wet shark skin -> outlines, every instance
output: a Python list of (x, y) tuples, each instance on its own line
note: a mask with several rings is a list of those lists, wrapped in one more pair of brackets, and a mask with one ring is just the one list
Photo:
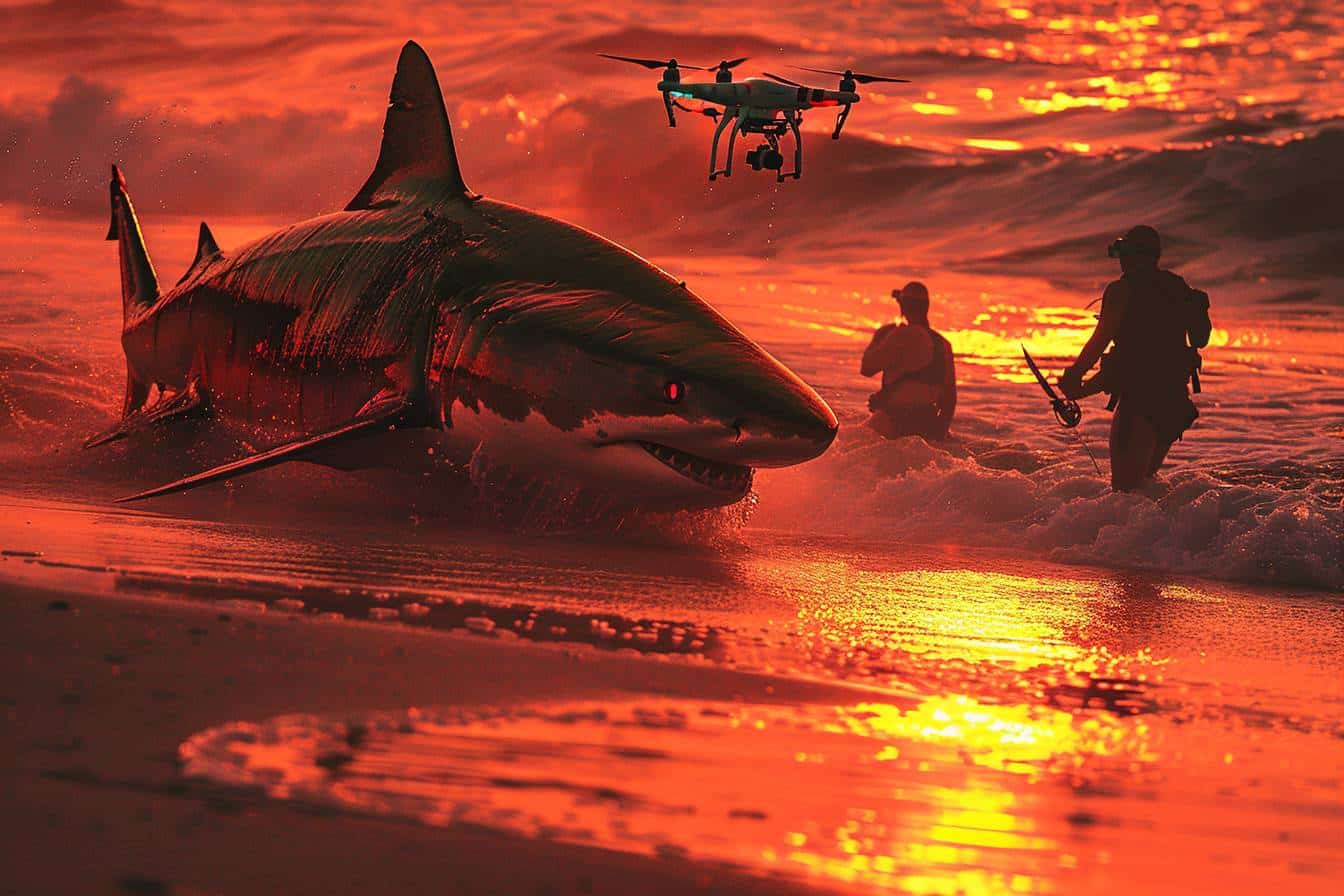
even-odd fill
[[(206, 263), (127, 325), (123, 339), (129, 364), (143, 380), (175, 390), (194, 380), (206, 391), (216, 420), (250, 429), (259, 438), (286, 438), (347, 422), (379, 391), (396, 391), (416, 398), (417, 423), (444, 428), (451, 442), (455, 415), (487, 409), (500, 419), (520, 421), (535, 413), (559, 436), (656, 441), (715, 460), (749, 466), (797, 463), (822, 452), (834, 436), (835, 418), (812, 390), (675, 279), (627, 250), (583, 229), (504, 203), (443, 195), (427, 183), (378, 208), (339, 212), (290, 226)], [(686, 384), (684, 401), (669, 404), (662, 392), (669, 379)]]
[[(566, 345), (577, 345), (585, 357), (605, 359), (610, 366), (633, 365), (649, 375), (637, 384), (598, 370), (562, 368), (563, 374), (527, 378), (527, 391), (536, 398), (532, 406), (560, 427), (574, 426), (573, 413), (564, 406), (576, 403), (629, 416), (656, 414), (691, 420), (694, 411), (767, 438), (816, 443), (822, 451), (834, 435), (836, 419), (814, 391), (672, 276), (609, 241), (569, 224), (502, 203), (483, 200), (476, 204), (500, 232), (496, 240), (486, 240), (494, 272), (447, 306), (450, 313), (439, 325), (449, 331), (447, 340), (436, 337), (432, 365), (437, 371), (454, 370), (474, 375), (480, 381), (521, 382), (522, 372), (500, 377), (508, 368), (542, 369), (543, 358), (525, 361), (532, 349), (542, 352)], [(661, 401), (661, 389), (669, 379), (687, 386), (688, 400), (674, 406)], [(478, 357), (482, 345), (510, 346)]]
[[(685, 380), (690, 396), (703, 395), (697, 412), (723, 425), (745, 422), (773, 438), (798, 438), (824, 448), (835, 427), (831, 413), (801, 381), (665, 272), (591, 232), (503, 203), (440, 198), (408, 199), (378, 210), (339, 212), (277, 231), (211, 264), (170, 292), (125, 330), (124, 344), (131, 364), (149, 381), (177, 388), (198, 376), (217, 413), (284, 430), (308, 430), (345, 420), (382, 387), (425, 392), (427, 376), (441, 383), (475, 383), (460, 396), (442, 395), (432, 422), (451, 424), (453, 400), (512, 390), (515, 417), (526, 403), (564, 431), (603, 410), (628, 415), (688, 415), (659, 398), (666, 379)], [(648, 371), (644, 384), (574, 368), (550, 388), (529, 372), (523, 357), (567, 345)], [(493, 341), (514, 351), (480, 351)], [(430, 328), (438, 331), (430, 354)]]

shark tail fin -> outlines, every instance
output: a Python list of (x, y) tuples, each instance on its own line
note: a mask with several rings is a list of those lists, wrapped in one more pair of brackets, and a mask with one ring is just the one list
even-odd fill
[(430, 186), (450, 197), (473, 197), (463, 181), (441, 90), (434, 68), (424, 50), (413, 40), (402, 48), (391, 90), (380, 152), (375, 167), (365, 184), (347, 206), (346, 210), (368, 209), (380, 203), (398, 201), (400, 183), (411, 178), (422, 182), (415, 186), (420, 190)]
[(126, 189), (125, 179), (117, 166), (113, 164), (110, 185), (110, 225), (106, 240), (118, 240), (123, 304), (123, 323), (128, 322), (140, 312), (149, 308), (159, 296), (158, 278), (148, 254), (136, 214)]
[(223, 254), (207, 224), (203, 220), (200, 225), (196, 255), (191, 265), (178, 281), (179, 285), (202, 271), (217, 259), (221, 258)]

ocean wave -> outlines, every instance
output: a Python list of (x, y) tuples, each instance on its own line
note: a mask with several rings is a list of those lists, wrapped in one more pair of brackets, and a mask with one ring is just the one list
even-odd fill
[(92, 422), (113, 415), (116, 390), (120, 387), (110, 369), (104, 370), (103, 365), (49, 351), (0, 342), (0, 458), (49, 451), (64, 441), (73, 441), (73, 432), (83, 425), (91, 434), (96, 428)]
[[(1139, 220), (1157, 224), (1166, 238), (1168, 256), (1180, 263), (1198, 261), (1206, 278), (1252, 283), (1264, 277), (1298, 280), (1344, 277), (1344, 254), (1335, 211), (1344, 201), (1344, 171), (1331, 161), (1344, 153), (1344, 128), (1326, 123), (1285, 144), (1234, 135), (1161, 149), (1082, 153), (1043, 148), (996, 151), (967, 147), (961, 139), (912, 143), (855, 133), (836, 143), (807, 132), (807, 175), (782, 186), (748, 169), (710, 185), (706, 176), (710, 130), (689, 114), (678, 130), (649, 135), (657, 122), (646, 104), (575, 100), (553, 110), (531, 133), (532, 146), (543, 150), (551, 176), (530, 182), (507, 175), (520, 164), (513, 149), (503, 151), (482, 170), (481, 185), (508, 184), (507, 198), (573, 215), (582, 223), (649, 253), (751, 254), (780, 259), (810, 258), (831, 263), (866, 263), (899, 247), (901, 254), (968, 271), (1043, 276), (1072, 286), (1091, 281), (1078, 259), (1094, 260), (1096, 249)], [(639, 121), (639, 128), (606, 132), (596, 141), (592, 131), (608, 120)], [(493, 124), (488, 120), (474, 124), (472, 140), (488, 139)], [(1029, 116), (1020, 122), (1025, 129), (1038, 123)], [(1327, 290), (1325, 300), (1337, 300), (1337, 290)]]
[(931, 543), (961, 543), (1035, 553), (1046, 559), (1114, 568), (1136, 568), (1254, 583), (1344, 590), (1344, 509), (1322, 481), (1290, 489), (1266, 482), (1236, 483), (1190, 468), (1173, 471), (1140, 494), (1113, 493), (1097, 475), (1025, 447), (972, 445), (945, 450), (913, 437), (888, 442), (861, 428), (849, 427), (834, 452), (799, 472), (779, 474), (773, 481), (778, 501), (762, 501), (759, 522), (818, 531), (844, 531), (863, 536)]

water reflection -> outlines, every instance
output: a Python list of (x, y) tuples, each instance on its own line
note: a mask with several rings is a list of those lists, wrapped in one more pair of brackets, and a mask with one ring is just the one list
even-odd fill
[(1197, 119), (1234, 118), (1243, 109), (1263, 105), (1337, 105), (1334, 73), (1341, 70), (1338, 8), (1305, 2), (1267, 4), (1256, 0), (1232, 4), (1200, 2), (1137, 9), (1110, 2), (1007, 2), (1003, 0), (976, 0), (950, 4), (980, 34), (947, 42), (992, 59), (1033, 61), (1053, 65), (1056, 76), (1025, 85), (1017, 99), (1018, 107), (1040, 116), (1072, 109), (1094, 109), (1116, 112), (1139, 107), (1194, 114)]
[(1144, 726), (1112, 717), (982, 704), (968, 698), (939, 696), (911, 706), (866, 703), (828, 708), (654, 701), (462, 712), (419, 710), (343, 723), (309, 717), (288, 717), (258, 724), (235, 723), (195, 736), (181, 750), (188, 774), (236, 784), (259, 785), (281, 798), (442, 824), (466, 823), (656, 855), (677, 855), (844, 883), (923, 892), (964, 892), (969, 880), (984, 888), (1044, 893), (1056, 889), (1058, 866), (1047, 858), (1069, 831), (1050, 795), (1061, 784), (1097, 773), (1099, 766), (1148, 762)]

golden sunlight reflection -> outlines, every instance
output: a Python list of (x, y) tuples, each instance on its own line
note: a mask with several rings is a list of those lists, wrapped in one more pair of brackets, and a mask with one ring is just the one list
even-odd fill
[[(951, 695), (901, 722), (916, 733), (975, 731), (1044, 745), (1068, 720), (1067, 715), (1038, 715), (1026, 705), (1045, 705), (1061, 709), (1102, 706), (1121, 713), (1141, 712), (1150, 699), (1149, 691), (1169, 661), (1137, 639), (1126, 651), (1114, 651), (1091, 635), (1095, 628), (1106, 625), (1114, 601), (1113, 586), (1102, 582), (960, 568), (885, 571), (832, 562), (799, 565), (787, 571), (772, 569), (757, 586), (799, 595), (796, 618), (789, 627), (773, 630), (771, 637), (786, 635), (802, 648), (800, 671), (810, 669), (912, 693)], [(734, 647), (743, 662), (751, 662), (752, 648), (746, 643)], [(815, 586), (789, 583), (796, 576)]]
[[(1150, 760), (1144, 723), (1102, 714), (987, 702), (946, 694), (906, 705), (871, 701), (828, 708), (656, 701), (441, 713), (416, 709), (353, 723), (361, 734), (353, 740), (345, 727), (311, 716), (285, 717), (260, 724), (236, 723), (199, 735), (181, 747), (188, 774), (263, 786), (275, 796), (407, 817), (431, 824), (467, 823), (632, 852), (695, 857), (855, 885), (924, 893), (1057, 892), (1062, 865), (1054, 854), (1071, 833), (1060, 817), (1071, 797), (1057, 785)], [(339, 754), (340, 776), (314, 772)]]
[[(1181, 113), (1194, 109), (1213, 115), (1234, 114), (1238, 107), (1308, 101), (1330, 103), (1340, 70), (1338, 38), (1325, 37), (1338, 26), (1337, 13), (1329, 7), (1298, 3), (1269, 4), (1259, 0), (1230, 4), (1204, 2), (1136, 7), (1092, 0), (1036, 4), (991, 0), (957, 0), (951, 8), (979, 30), (977, 37), (955, 44), (964, 51), (983, 58), (1040, 63), (1050, 66), (1050, 79), (1019, 85), (1016, 101), (1020, 108), (1040, 116), (1079, 108), (1118, 112), (1139, 106)], [(1320, 66), (1317, 78), (1301, 78), (1300, 65), (1314, 62)], [(1260, 84), (1240, 96), (1227, 85)]]
[[(1132, 759), (1147, 761), (1154, 758), (1141, 743), (1147, 730), (1144, 722), (1130, 723), (1108, 714), (1079, 714), (1054, 707), (1019, 704), (986, 703), (960, 693), (926, 698), (912, 709), (881, 703), (863, 703), (837, 710), (840, 717), (828, 730), (847, 731), (869, 737), (955, 746), (963, 759), (979, 766), (1024, 775), (1034, 780), (1049, 772), (1062, 772), (1081, 766), (1088, 756), (1114, 755), (1126, 750)], [(874, 758), (886, 762), (900, 757), (899, 751), (889, 746), (878, 751)]]
[(977, 138), (967, 138), (964, 144), (969, 147), (993, 151), (1014, 151), (1023, 149), (1025, 145), (1017, 140)]

